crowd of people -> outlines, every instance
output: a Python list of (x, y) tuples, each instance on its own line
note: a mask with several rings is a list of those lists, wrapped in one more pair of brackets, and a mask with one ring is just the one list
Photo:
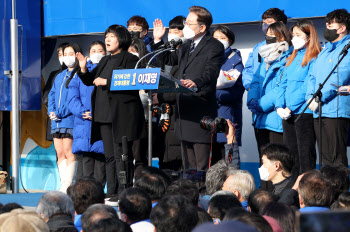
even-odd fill
[[(168, 38), (164, 38), (166, 30), (160, 18), (154, 21), (153, 38), (148, 36), (149, 25), (143, 16), (132, 16), (126, 26), (112, 25), (105, 30), (105, 42), (97, 41), (91, 43), (88, 56), (84, 56), (78, 44), (62, 43), (57, 50), (61, 68), (51, 73), (44, 90), (43, 97), (49, 116), (47, 137), (53, 139), (61, 183), (60, 192), (45, 193), (38, 204), (37, 212), (51, 231), (205, 231), (235, 229), (239, 231), (296, 231), (296, 212), (322, 212), (350, 206), (348, 162), (346, 150), (350, 120), (350, 67), (350, 55), (346, 55), (335, 72), (330, 73), (340, 59), (344, 46), (350, 42), (350, 15), (344, 8), (327, 13), (324, 37), (328, 42), (322, 50), (313, 21), (301, 18), (290, 28), (286, 27), (287, 17), (282, 9), (270, 8), (262, 16), (262, 31), (267, 39), (255, 46), (244, 66), (239, 49), (234, 49), (235, 35), (226, 25), (217, 25), (210, 34), (213, 18), (209, 11), (201, 6), (192, 6), (187, 17), (177, 16), (169, 22)], [(133, 69), (140, 58), (167, 45), (166, 41), (183, 41), (174, 50), (162, 53), (152, 64), (179, 79), (184, 87), (196, 89), (195, 93), (153, 93), (153, 118), (147, 118), (147, 93), (143, 91), (110, 91), (113, 69)], [(259, 154), (261, 187), (257, 190), (253, 177), (248, 171), (240, 170), (239, 147), (241, 143), (243, 91), (248, 91), (247, 105), (252, 114), (244, 117), (252, 117)], [(160, 157), (159, 169), (147, 167), (147, 123), (154, 123), (154, 155)], [(316, 171), (316, 141), (323, 160), (323, 167)], [(311, 97), (329, 74), (330, 78), (323, 88), (318, 100)], [(224, 130), (216, 132), (217, 116), (224, 118)], [(200, 123), (204, 116), (213, 119), (210, 130)], [(18, 217), (29, 212), (18, 209), (7, 214)], [(321, 112), (322, 137), (319, 136), (319, 112)], [(104, 203), (118, 202), (116, 210)], [(148, 59), (141, 61), (140, 67), (145, 69)], [(107, 184), (107, 195), (102, 191)]]

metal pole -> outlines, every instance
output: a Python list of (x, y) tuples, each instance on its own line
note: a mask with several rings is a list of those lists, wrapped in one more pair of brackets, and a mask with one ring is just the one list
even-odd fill
[(18, 85), (19, 81), (18, 58), (18, 21), (14, 18), (16, 17), (15, 12), (15, 2), (16, 1), (12, 0), (12, 19), (10, 20), (11, 38), (11, 68), (12, 72), (11, 81), (11, 91), (12, 109), (12, 113), (11, 117), (12, 121), (11, 132), (11, 140), (12, 162), (12, 193), (19, 193), (19, 155), (20, 151), (19, 144), (19, 100)]
[(152, 93), (151, 89), (148, 93), (148, 166), (152, 166), (152, 123), (153, 125), (152, 118)]

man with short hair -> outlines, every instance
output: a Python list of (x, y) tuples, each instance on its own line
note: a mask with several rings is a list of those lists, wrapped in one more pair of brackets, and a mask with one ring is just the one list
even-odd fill
[(89, 206), (100, 203), (103, 204), (104, 202), (104, 192), (103, 187), (100, 183), (95, 180), (91, 178), (81, 178), (72, 185), (67, 189), (67, 194), (69, 195), (73, 202), (76, 216), (75, 217), (74, 223), (79, 232), (82, 229), (81, 224), (81, 218), (82, 214), (86, 211)]
[(164, 195), (166, 190), (166, 186), (164, 182), (159, 176), (148, 174), (146, 174), (139, 178), (135, 183), (135, 187), (138, 187), (144, 189), (147, 193), (151, 199), (152, 203), (152, 209)]
[(75, 227), (73, 222), (75, 217), (73, 203), (69, 196), (61, 192), (57, 191), (49, 191), (51, 192), (44, 193), (39, 201), (37, 206), (36, 211), (43, 219), (46, 222), (50, 229), (50, 231), (59, 231), (63, 230), (67, 232), (75, 232), (79, 231)]
[(119, 219), (119, 218), (116, 211), (113, 207), (107, 205), (101, 204), (95, 204), (91, 206), (83, 213), (83, 214), (81, 218), (82, 230), (84, 232), (93, 232), (93, 228), (100, 220), (105, 219), (111, 218), (114, 219)]
[(276, 200), (275, 197), (272, 193), (262, 189), (256, 189), (249, 195), (248, 200), (248, 211), (258, 214), (261, 209), (267, 204)]
[[(192, 6), (186, 19), (183, 31), (186, 42), (173, 52), (166, 53), (158, 59), (168, 65), (178, 65), (179, 69), (178, 76), (183, 86), (187, 88), (192, 88), (197, 92), (193, 93), (184, 93), (176, 94), (175, 127), (175, 133), (177, 138), (181, 141), (183, 148), (182, 152), (183, 158), (183, 168), (193, 168), (199, 170), (207, 170), (209, 165), (209, 160), (211, 137), (211, 131), (202, 129), (199, 124), (201, 119), (205, 116), (213, 118), (217, 117), (216, 84), (223, 61), (224, 57), (224, 48), (221, 42), (211, 36), (209, 30), (213, 20), (211, 13), (203, 7), (197, 6)], [(165, 28), (160, 20), (157, 19), (154, 23), (154, 43), (160, 43), (162, 38), (165, 33)]]
[(300, 208), (300, 212), (304, 213), (307, 212), (321, 212), (328, 211), (331, 203), (332, 197), (332, 191), (331, 187), (327, 181), (322, 177), (321, 173), (317, 170), (312, 170), (305, 173), (301, 179), (299, 183), (298, 189), (299, 197)]
[(130, 33), (132, 38), (138, 38), (142, 39), (145, 44), (147, 48), (147, 51), (150, 52), (152, 51), (150, 43), (151, 43), (152, 40), (153, 39), (147, 36), (149, 28), (149, 25), (145, 18), (141, 16), (135, 15), (136, 16), (132, 16), (127, 22), (127, 28)]
[(151, 200), (147, 193), (143, 188), (136, 187), (126, 189), (122, 192), (119, 198), (119, 210), (121, 213), (121, 220), (129, 224), (133, 232), (142, 232), (140, 231), (149, 232), (154, 232), (154, 226), (150, 222), (149, 216), (152, 210), (152, 205)]
[[(331, 75), (329, 79), (325, 84), (322, 90), (322, 113), (321, 117), (322, 131), (322, 140), (320, 140), (319, 133), (319, 121), (318, 117), (319, 113), (318, 104), (314, 99), (308, 107), (313, 111), (314, 121), (314, 125), (317, 143), (320, 151), (320, 143), (322, 146), (322, 160), (324, 165), (340, 163), (348, 168), (347, 149), (347, 143), (350, 120), (350, 96), (338, 96), (338, 86), (346, 86), (350, 84), (350, 52), (342, 61), (337, 69)], [(348, 11), (344, 9), (338, 9), (327, 14), (326, 19), (326, 28), (324, 32), (324, 37), (329, 42), (325, 44), (325, 47), (317, 57), (309, 74), (309, 79), (305, 99), (310, 102), (312, 95), (319, 89), (319, 84), (324, 82), (324, 81), (338, 62), (345, 45), (349, 43), (350, 39), (350, 15)]]
[(248, 201), (247, 201), (249, 196), (255, 189), (255, 184), (253, 176), (247, 171), (239, 170), (233, 170), (230, 175), (226, 180), (223, 185), (223, 186), (222, 190), (229, 191), (235, 194), (242, 205), (246, 210), (248, 206)]
[(242, 206), (239, 200), (235, 195), (231, 193), (230, 195), (223, 195), (223, 194), (212, 196), (209, 202), (208, 211), (208, 212), (212, 218), (215, 225), (221, 223), (227, 211), (233, 208), (241, 208)]
[(151, 213), (150, 219), (155, 228), (154, 232), (189, 232), (196, 227), (198, 220), (198, 214), (196, 208), (186, 197), (179, 195), (173, 196), (168, 196), (161, 199), (158, 204), (154, 208)]
[(166, 196), (175, 195), (181, 195), (189, 199), (194, 206), (198, 206), (199, 196), (199, 191), (196, 185), (193, 181), (186, 179), (182, 179), (180, 180), (175, 181), (167, 188), (166, 192)]
[[(266, 40), (264, 40), (256, 45), (253, 49), (253, 50), (249, 55), (248, 59), (245, 64), (245, 67), (242, 74), (243, 85), (247, 91), (250, 89), (250, 85), (254, 75), (257, 70), (259, 66), (260, 61), (259, 60), (259, 48), (264, 45), (266, 44)], [(265, 35), (266, 35), (267, 29), (270, 24), (280, 21), (286, 25), (287, 23), (287, 17), (284, 12), (284, 11), (277, 8), (270, 8), (263, 13), (262, 18), (262, 30), (264, 34)]]

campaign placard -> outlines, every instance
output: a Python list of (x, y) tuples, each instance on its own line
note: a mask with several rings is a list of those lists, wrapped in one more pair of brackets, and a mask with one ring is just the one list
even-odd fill
[(111, 85), (110, 89), (111, 91), (130, 90), (140, 90), (142, 89), (147, 90), (154, 89), (158, 89), (160, 72), (160, 68), (151, 68), (149, 69), (129, 69), (117, 70), (113, 70)]

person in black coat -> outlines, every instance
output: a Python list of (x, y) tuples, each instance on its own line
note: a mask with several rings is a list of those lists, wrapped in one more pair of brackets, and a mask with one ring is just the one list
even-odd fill
[[(122, 137), (127, 136), (129, 150), (135, 160), (135, 178), (139, 177), (144, 162), (144, 158), (141, 154), (141, 140), (145, 134), (145, 121), (142, 104), (139, 96), (138, 91), (110, 91), (113, 70), (120, 69), (133, 69), (138, 61), (138, 57), (127, 52), (131, 42), (131, 37), (126, 28), (120, 25), (112, 25), (105, 31), (105, 44), (110, 55), (103, 57), (95, 69), (93, 69), (90, 73), (86, 67), (87, 58), (80, 54), (77, 55), (80, 65), (80, 69), (77, 74), (85, 85), (95, 85), (91, 98), (92, 108), (91, 117), (92, 115), (91, 144), (102, 138), (106, 160), (107, 197), (122, 191), (124, 186), (121, 182), (119, 176), (119, 172), (123, 166), (121, 159), (122, 152)], [(132, 171), (133, 165), (131, 155), (129, 154), (128, 168)], [(131, 186), (133, 177), (129, 171), (127, 185)]]
[[(214, 118), (217, 116), (216, 89), (216, 83), (218, 75), (224, 59), (224, 46), (217, 40), (212, 37), (208, 31), (213, 20), (209, 11), (202, 7), (196, 6), (192, 6), (185, 22), (185, 26), (183, 30), (184, 36), (188, 41), (180, 46), (175, 52), (170, 52), (160, 57), (166, 65), (178, 65), (178, 69), (179, 77), (184, 87), (197, 89), (196, 93), (186, 94), (177, 94), (176, 98), (175, 125), (175, 135), (181, 140), (183, 147), (183, 160), (184, 168), (194, 168), (198, 170), (206, 170), (209, 165), (209, 160), (211, 137), (211, 132), (200, 127), (200, 121), (205, 115)], [(162, 22), (157, 19), (154, 23), (154, 40), (155, 44), (160, 43), (161, 39), (165, 32)]]

